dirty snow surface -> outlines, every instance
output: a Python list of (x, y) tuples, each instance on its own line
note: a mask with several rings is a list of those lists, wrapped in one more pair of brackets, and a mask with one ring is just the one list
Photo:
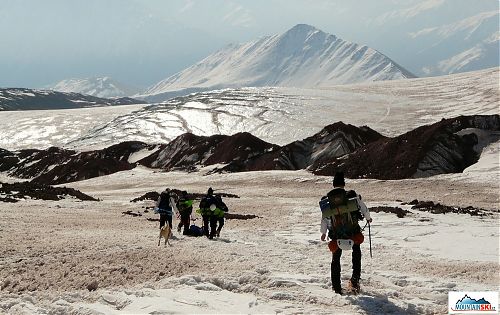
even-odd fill
[[(29, 200), (12, 204), (0, 203), (0, 313), (17, 314), (190, 314), (194, 313), (309, 314), (441, 314), (446, 313), (448, 291), (477, 291), (498, 290), (499, 274), (498, 181), (493, 181), (489, 169), (477, 167), (459, 178), (446, 176), (425, 179), (396, 181), (348, 180), (348, 185), (361, 193), (368, 206), (400, 205), (400, 201), (429, 200), (455, 206), (473, 205), (488, 210), (485, 217), (473, 217), (467, 214), (435, 214), (409, 209), (412, 213), (403, 218), (388, 213), (374, 213), (371, 227), (373, 259), (369, 253), (369, 242), (363, 244), (362, 294), (338, 296), (331, 291), (330, 270), (331, 255), (325, 242), (320, 241), (318, 199), (331, 188), (331, 178), (312, 175), (304, 171), (277, 171), (208, 175), (204, 173), (166, 173), (140, 168), (67, 185), (99, 198), (102, 202), (79, 202), (71, 200), (52, 202)], [(128, 201), (149, 191), (159, 191), (166, 186), (203, 193), (209, 185), (220, 191), (236, 194), (241, 198), (224, 198), (232, 213), (259, 215), (251, 220), (227, 220), (219, 239), (213, 240), (184, 236), (175, 231), (170, 246), (158, 245), (158, 222), (146, 220), (157, 216), (143, 207), (153, 205), (147, 201), (132, 203)], [(350, 254), (344, 251), (342, 262), (344, 286), (350, 276)], [(121, 213), (128, 210), (143, 215), (135, 217)]]
[[(22, 200), (16, 203), (0, 203), (0, 314), (363, 314), (446, 314), (449, 291), (499, 291), (499, 217), (500, 149), (498, 141), (485, 148), (479, 161), (460, 174), (450, 174), (421, 179), (392, 181), (372, 180), (347, 180), (348, 187), (360, 193), (368, 206), (397, 206), (412, 212), (402, 219), (391, 213), (374, 213), (371, 228), (372, 258), (366, 229), (362, 252), (361, 294), (338, 296), (331, 291), (330, 272), (331, 255), (325, 242), (320, 241), (320, 222), (319, 199), (331, 189), (331, 178), (313, 175), (304, 171), (276, 171), (206, 175), (208, 169), (190, 173), (154, 171), (143, 167), (66, 185), (102, 200), (98, 202)], [(478, 72), (445, 77), (330, 88), (321, 91), (265, 88), (218, 91), (176, 99), (162, 105), (130, 106), (84, 110), (0, 112), (0, 148), (13, 149), (61, 145), (80, 148), (101, 147), (124, 140), (142, 140), (150, 143), (167, 141), (187, 130), (203, 134), (249, 131), (266, 140), (280, 144), (310, 135), (328, 124), (339, 120), (356, 125), (366, 124), (388, 135), (398, 134), (420, 125), (463, 114), (498, 114), (498, 68)], [(130, 203), (133, 198), (169, 187), (203, 194), (210, 185), (219, 192), (235, 194), (241, 198), (224, 198), (231, 213), (258, 215), (254, 220), (227, 220), (219, 239), (182, 236), (176, 230), (170, 246), (158, 245), (158, 224), (151, 210), (152, 201)], [(402, 203), (415, 199), (462, 207), (472, 206), (485, 209), (483, 217), (452, 213), (436, 214), (416, 210)], [(345, 287), (351, 274), (350, 252), (344, 252), (342, 258), (342, 280)], [(0, 173), (0, 181), (11, 182), (17, 180)], [(125, 210), (141, 216), (124, 215)]]

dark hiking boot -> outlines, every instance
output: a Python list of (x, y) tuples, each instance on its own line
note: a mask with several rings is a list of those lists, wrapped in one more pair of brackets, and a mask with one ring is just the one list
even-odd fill
[(334, 287), (332, 288), (334, 292), (340, 295), (343, 295), (342, 288), (340, 287)]
[(351, 278), (350, 281), (350, 285), (352, 290), (356, 292), (359, 292), (360, 289), (359, 280), (358, 278)]

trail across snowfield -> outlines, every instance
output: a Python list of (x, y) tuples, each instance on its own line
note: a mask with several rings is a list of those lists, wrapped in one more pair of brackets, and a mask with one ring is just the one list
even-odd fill
[[(81, 202), (66, 200), (58, 202), (30, 201), (0, 205), (0, 313), (11, 314), (189, 314), (193, 313), (312, 314), (446, 314), (448, 290), (498, 291), (499, 275), (498, 183), (486, 180), (478, 182), (476, 177), (464, 175), (459, 179), (444, 177), (402, 181), (348, 180), (348, 185), (361, 193), (368, 206), (399, 205), (399, 201), (428, 200), (459, 206), (473, 205), (492, 210), (490, 215), (483, 217), (454, 214), (434, 214), (412, 210), (406, 218), (397, 218), (395, 214), (373, 213), (372, 235), (373, 259), (369, 254), (368, 237), (363, 245), (362, 294), (339, 296), (332, 293), (329, 273), (331, 257), (325, 242), (319, 240), (319, 198), (330, 189), (331, 178), (315, 176), (303, 171), (278, 171), (209, 175), (202, 173), (162, 173), (143, 168), (137, 169), (66, 185), (100, 198), (102, 202)], [(209, 185), (220, 191), (236, 194), (241, 198), (225, 198), (231, 212), (257, 215), (261, 218), (246, 220), (227, 220), (219, 240), (211, 241), (203, 237), (193, 238), (175, 234), (171, 247), (157, 246), (158, 222), (146, 221), (156, 215), (144, 211), (149, 202), (132, 203), (128, 201), (149, 191), (173, 187), (194, 192), (205, 192)], [(344, 284), (350, 276), (350, 254), (344, 252), (342, 262)], [(126, 210), (141, 212), (140, 218), (121, 214)]]

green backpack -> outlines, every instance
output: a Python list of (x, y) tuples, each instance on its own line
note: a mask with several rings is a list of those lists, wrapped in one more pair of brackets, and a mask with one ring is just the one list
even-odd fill
[(181, 198), (178, 202), (177, 205), (178, 211), (179, 209), (180, 214), (189, 214), (192, 212), (192, 208), (193, 200), (185, 199)]
[(332, 228), (329, 232), (330, 239), (346, 239), (350, 238), (361, 231), (358, 221), (362, 218), (358, 205), (357, 198), (357, 194), (353, 191), (346, 192), (343, 188), (336, 188), (329, 192), (326, 197), (328, 199), (329, 209), (324, 210), (322, 213), (322, 218), (328, 218), (331, 220)]

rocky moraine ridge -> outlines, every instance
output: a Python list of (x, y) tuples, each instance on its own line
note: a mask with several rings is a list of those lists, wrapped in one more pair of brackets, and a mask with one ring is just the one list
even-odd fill
[(425, 177), (447, 173), (458, 173), (477, 162), (484, 147), (500, 139), (500, 115), (475, 115), (445, 119), (434, 124), (422, 126), (396, 137), (386, 137), (366, 126), (358, 127), (338, 122), (327, 126), (313, 136), (281, 146), (266, 142), (248, 133), (239, 133), (229, 136), (225, 135), (199, 136), (189, 133), (183, 134), (167, 144), (148, 144), (136, 141), (124, 142), (101, 150), (82, 152), (53, 147), (43, 150), (34, 149), (15, 151), (0, 150), (0, 171), (19, 178), (28, 179), (37, 184), (63, 184), (132, 169), (138, 165), (169, 171), (174, 170), (191, 171), (201, 166), (220, 165), (210, 172), (236, 172), (270, 170), (297, 170), (304, 169), (319, 175), (332, 175), (341, 168), (349, 178), (398, 179)]

